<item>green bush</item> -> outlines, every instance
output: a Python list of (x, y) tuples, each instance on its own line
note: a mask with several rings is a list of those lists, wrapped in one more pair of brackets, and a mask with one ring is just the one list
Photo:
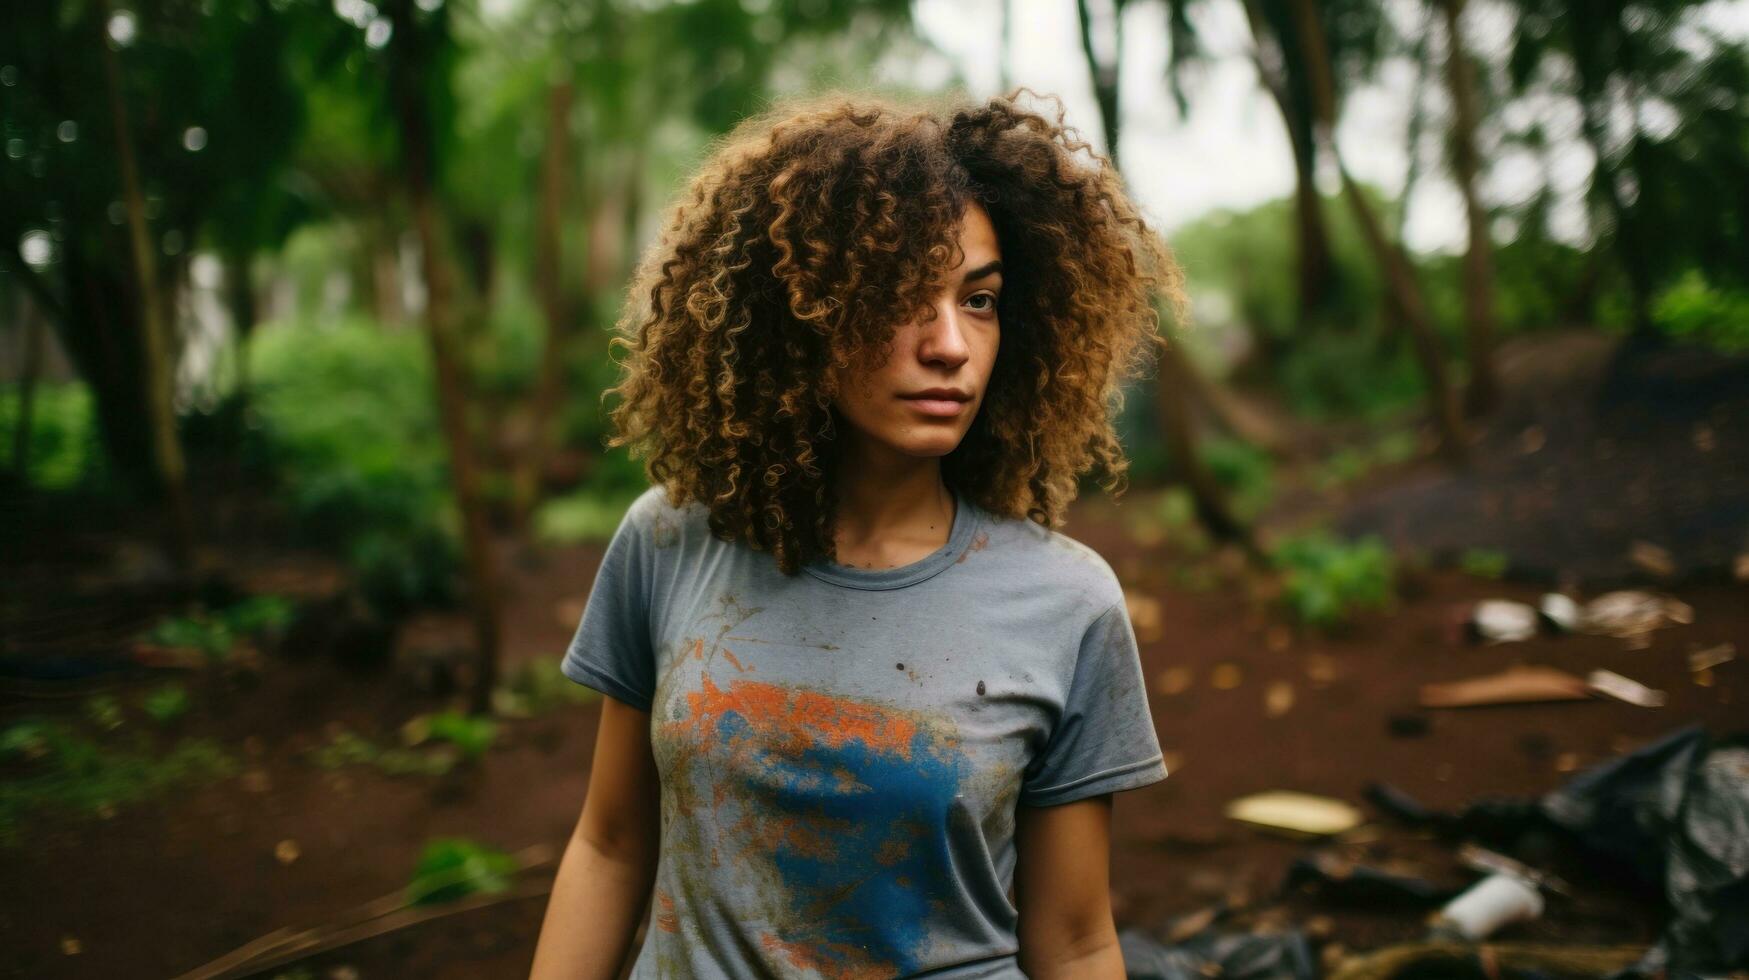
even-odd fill
[(1700, 272), (1691, 270), (1659, 294), (1654, 302), (1652, 313), (1654, 323), (1660, 331), (1674, 338), (1703, 344), (1721, 350), (1734, 352), (1749, 350), (1749, 291), (1725, 289), (1711, 286)]
[(450, 902), (478, 893), (497, 893), (507, 890), (519, 866), (513, 856), (465, 838), (441, 838), (429, 842), (423, 852), (407, 890), (409, 902), (417, 905)]
[(246, 638), (264, 639), (284, 629), (292, 618), (295, 608), (290, 600), (280, 596), (262, 595), (247, 598), (222, 609), (197, 611), (191, 614), (167, 616), (144, 634), (142, 639), (158, 646), (197, 650), (209, 663), (226, 659), (239, 640)]
[[(83, 383), (38, 382), (34, 390), (30, 426), (27, 470), (29, 485), (39, 489), (63, 491), (104, 484), (110, 473), (98, 434), (93, 397)], [(0, 452), (4, 452), (9, 465), (19, 423), (19, 386), (15, 383), (0, 384)]]
[(491, 747), (497, 736), (497, 723), (489, 717), (481, 717), (450, 710), (423, 717), (422, 732), (425, 738), (450, 744), (460, 750), (465, 758), (478, 759)]
[(341, 730), (333, 734), (328, 744), (309, 750), (308, 757), (318, 767), (331, 770), (353, 765), (367, 765), (392, 776), (417, 775), (437, 776), (449, 772), (455, 765), (455, 754), (449, 751), (423, 752), (408, 748), (379, 746), (368, 739), (351, 731)]
[(1509, 566), (1509, 556), (1502, 551), (1479, 548), (1470, 548), (1462, 552), (1459, 563), (1464, 572), (1477, 577), (1498, 580), (1504, 576)]
[(1201, 448), (1204, 462), (1214, 477), (1229, 492), (1234, 510), (1241, 519), (1252, 520), (1266, 508), (1274, 496), (1273, 463), (1266, 452), (1241, 440), (1229, 438), (1213, 438), (1205, 441)]
[(603, 542), (611, 538), (636, 494), (627, 494), (624, 490), (610, 496), (590, 485), (564, 496), (552, 498), (538, 506), (532, 518), (535, 538), (543, 543), (559, 545), (584, 542)]
[(600, 700), (598, 693), (565, 677), (560, 669), (561, 657), (525, 661), (509, 669), (502, 684), (493, 694), (493, 708), (496, 713), (513, 717), (530, 717), (567, 704), (585, 704)]
[(171, 683), (156, 689), (143, 696), (140, 703), (142, 710), (158, 724), (168, 724), (185, 715), (190, 706), (190, 699), (186, 689), (182, 684)]
[(1347, 543), (1324, 532), (1313, 532), (1282, 540), (1272, 549), (1271, 561), (1283, 574), (1283, 601), (1298, 620), (1310, 626), (1326, 627), (1348, 622), (1357, 611), (1388, 608), (1395, 596), (1395, 568), (1392, 556), (1379, 538), (1371, 536)]
[(8, 778), (0, 781), (0, 844), (17, 844), (23, 821), (32, 813), (66, 811), (95, 816), (111, 811), (114, 807), (144, 799), (186, 782), (229, 775), (238, 769), (236, 761), (211, 740), (185, 738), (164, 752), (142, 736), (117, 744), (107, 740), (100, 742), (61, 722), (25, 719), (0, 731), (0, 756), (8, 760)]
[(366, 320), (354, 319), (328, 326), (277, 324), (262, 327), (252, 339), (250, 353), (259, 426), (252, 451), (279, 479), (295, 522), (316, 543), (344, 556), (357, 573), (368, 596), (387, 613), (422, 604), (445, 604), (454, 600), (454, 576), (460, 564), (459, 527), (449, 492), (446, 450), (438, 422), (428, 352), (423, 335), (414, 330), (386, 330)]

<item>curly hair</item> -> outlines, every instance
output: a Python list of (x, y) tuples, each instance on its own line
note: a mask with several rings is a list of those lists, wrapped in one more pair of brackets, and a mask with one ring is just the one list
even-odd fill
[(608, 350), (626, 349), (619, 383), (601, 394), (621, 398), (610, 414), (609, 447), (628, 445), (675, 507), (694, 499), (707, 505), (712, 534), (771, 553), (786, 576), (819, 557), (835, 559), (837, 413), (832, 403), (843, 377), (888, 355), (895, 329), (915, 317), (933, 318), (932, 295), (959, 261), (958, 226), (968, 201), (978, 200), (990, 217), (1002, 256), (1005, 286), (997, 305), (1001, 337), (984, 402), (962, 441), (941, 463), (944, 483), (990, 512), (1057, 527), (1083, 473), (1099, 469), (1105, 490), (1123, 493), (1128, 465), (1112, 421), (1124, 403), (1120, 383), (1150, 364), (1161, 343), (1159, 299), (1180, 319), (1185, 314), (1183, 276), (1168, 246), (1140, 215), (1113, 166), (1064, 123), (1060, 100), (1054, 121), (1018, 105), (1019, 89), (981, 105), (939, 99), (838, 92), (781, 101), (717, 139), (639, 262)]

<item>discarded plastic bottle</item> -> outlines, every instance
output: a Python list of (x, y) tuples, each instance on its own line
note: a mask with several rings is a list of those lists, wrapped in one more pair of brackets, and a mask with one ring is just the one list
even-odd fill
[(1532, 884), (1512, 874), (1497, 873), (1483, 879), (1449, 902), (1430, 922), (1430, 939), (1477, 941), (1486, 938), (1503, 926), (1514, 922), (1534, 920), (1543, 914), (1544, 904), (1540, 891)]

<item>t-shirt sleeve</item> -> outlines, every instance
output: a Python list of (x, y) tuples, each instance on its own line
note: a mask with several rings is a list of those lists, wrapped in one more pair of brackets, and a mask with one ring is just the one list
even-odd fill
[(640, 710), (649, 711), (653, 702), (655, 669), (649, 614), (652, 553), (644, 521), (638, 520), (639, 507), (634, 505), (623, 517), (604, 554), (576, 632), (561, 663), (562, 673), (573, 681), (613, 697)]
[(1141, 787), (1165, 779), (1167, 771), (1151, 717), (1138, 647), (1125, 604), (1119, 601), (1093, 621), (1083, 635), (1066, 703), (1045, 745), (1024, 773), (1020, 803), (1032, 806), (1058, 805), (1098, 795)]

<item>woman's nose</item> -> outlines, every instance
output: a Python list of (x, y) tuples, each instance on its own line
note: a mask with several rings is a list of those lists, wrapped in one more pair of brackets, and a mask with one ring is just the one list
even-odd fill
[(936, 307), (936, 319), (923, 325), (919, 354), (924, 361), (941, 362), (951, 367), (963, 362), (970, 356), (963, 315), (956, 302)]

